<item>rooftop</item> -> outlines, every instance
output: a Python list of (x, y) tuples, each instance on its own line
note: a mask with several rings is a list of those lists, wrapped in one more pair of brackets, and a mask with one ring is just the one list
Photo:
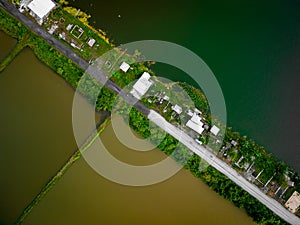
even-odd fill
[(128, 63), (124, 62), (122, 62), (121, 66), (120, 64), (120, 68), (123, 72), (127, 72), (130, 67), (130, 65)]
[(42, 19), (43, 18), (48, 14), (49, 14), (52, 9), (56, 6), (54, 2), (50, 0), (34, 0), (29, 3), (28, 8), (36, 15), (40, 18)]
[(191, 119), (187, 122), (186, 126), (190, 128), (199, 134), (202, 134), (203, 130), (204, 132), (203, 123), (201, 121), (201, 117), (195, 113), (194, 113)]
[(91, 47), (93, 47), (96, 42), (96, 40), (92, 38), (89, 38), (88, 42), (86, 43)]
[(130, 92), (132, 95), (138, 99), (142, 99), (141, 98), (149, 89), (153, 83), (150, 79), (151, 76), (150, 75), (148, 72), (144, 72), (137, 82), (133, 85), (133, 89)]
[(296, 191), (295, 191), (285, 204), (285, 205), (288, 209), (290, 211), (293, 213), (295, 213), (297, 210), (300, 204), (300, 194)]
[(177, 114), (181, 114), (182, 112), (182, 107), (180, 107), (180, 106), (176, 104), (176, 105), (171, 107), (173, 111), (174, 110)]
[(203, 123), (201, 121), (202, 118), (195, 112), (190, 120), (195, 123), (198, 124), (202, 124), (203, 126)]
[(193, 116), (193, 114), (192, 110), (189, 109), (187, 112), (187, 115), (192, 116)]
[(218, 134), (220, 130), (217, 126), (213, 125), (211, 129), (210, 130), (211, 133), (215, 135), (217, 135)]

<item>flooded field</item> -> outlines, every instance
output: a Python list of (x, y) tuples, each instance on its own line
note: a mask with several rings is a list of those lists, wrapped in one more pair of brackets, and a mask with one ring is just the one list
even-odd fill
[[(77, 147), (73, 136), (72, 123), (72, 104), (74, 91), (64, 80), (59, 77), (51, 70), (40, 63), (29, 49), (25, 49), (21, 53), (0, 75), (0, 102), (1, 106), (0, 115), (0, 138), (1, 146), (0, 169), (1, 184), (0, 187), (0, 224), (11, 224), (25, 207), (63, 164)], [(83, 109), (92, 110), (86, 102), (82, 99)]]
[[(61, 225), (65, 224), (80, 225), (84, 224), (93, 225), (99, 224), (114, 225), (118, 224), (121, 225), (163, 225), (170, 224), (174, 225), (191, 224), (198, 224), (221, 225), (227, 224), (234, 225), (255, 225), (243, 210), (237, 208), (231, 203), (219, 196), (200, 180), (194, 177), (187, 171), (183, 169), (177, 174), (168, 180), (161, 183), (149, 186), (139, 187), (124, 186), (110, 181), (104, 178), (91, 169), (82, 157), (72, 167), (58, 183), (55, 187), (32, 213), (24, 223), (26, 225), (37, 225), (41, 224), (46, 225)], [(125, 161), (129, 163), (143, 165), (160, 160), (165, 157), (163, 153), (157, 149), (147, 152), (148, 162), (142, 158), (138, 163), (138, 157), (145, 153), (133, 151), (124, 146), (116, 139), (111, 124), (101, 135), (101, 139), (109, 151), (120, 160)], [(120, 127), (124, 126), (120, 120)]]
[(16, 43), (16, 40), (12, 38), (2, 31), (0, 31), (0, 62), (3, 59)]

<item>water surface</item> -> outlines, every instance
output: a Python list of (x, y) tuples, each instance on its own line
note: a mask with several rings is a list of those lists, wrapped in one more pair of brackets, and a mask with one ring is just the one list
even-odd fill
[[(174, 225), (191, 224), (198, 224), (221, 225), (227, 224), (234, 225), (255, 225), (244, 211), (236, 207), (231, 203), (221, 197), (209, 188), (206, 184), (194, 177), (187, 171), (183, 169), (177, 174), (165, 182), (149, 186), (139, 187), (132, 187), (120, 185), (107, 180), (93, 171), (82, 157), (72, 167), (58, 183), (55, 187), (25, 221), (23, 225), (37, 225), (41, 224), (46, 225), (62, 225), (66, 224), (79, 225), (85, 224), (92, 225), (100, 224), (113, 225), (138, 225), (142, 224), (147, 225), (163, 225), (170, 224)], [(166, 156), (160, 151), (156, 149), (146, 153), (148, 161), (144, 159), (140, 156), (145, 153), (137, 152), (127, 148), (118, 141), (111, 126), (108, 126), (101, 135), (101, 139), (104, 143), (107, 149), (119, 159), (133, 164), (146, 165), (162, 159)], [(138, 157), (142, 158), (138, 162)]]
[[(73, 136), (72, 123), (72, 103), (74, 91), (65, 81), (44, 65), (34, 56), (31, 50), (25, 49), (20, 54), (0, 75), (0, 103), (1, 107), (0, 114), (0, 141), (1, 145), (0, 172), (1, 183), (0, 188), (0, 224), (11, 224), (25, 207), (64, 163), (77, 147)], [(82, 107), (88, 110), (92, 110), (86, 102), (82, 98)]]
[[(71, 2), (92, 15), (91, 22), (95, 21), (95, 25), (107, 31), (109, 37), (118, 44), (141, 40), (155, 39), (173, 42), (188, 48), (193, 51), (205, 61), (212, 70), (219, 82), (224, 94), (227, 106), (228, 124), (241, 133), (255, 139), (257, 143), (266, 147), (268, 151), (287, 162), (300, 171), (300, 156), (300, 150), (298, 140), (300, 133), (299, 125), (300, 99), (299, 83), (300, 65), (300, 5), (298, 0), (268, 0), (262, 1), (258, 0), (248, 1), (232, 0), (226, 1), (218, 0), (212, 1), (208, 0), (166, 1), (155, 0), (146, 3), (136, 0), (127, 1), (115, 0), (106, 2), (104, 7), (102, 1), (88, 0), (84, 1), (77, 0)], [(155, 70), (159, 75), (175, 80), (190, 81), (185, 73), (161, 66), (156, 66)]]
[(16, 40), (12, 38), (2, 31), (0, 31), (0, 62), (3, 59), (16, 43)]

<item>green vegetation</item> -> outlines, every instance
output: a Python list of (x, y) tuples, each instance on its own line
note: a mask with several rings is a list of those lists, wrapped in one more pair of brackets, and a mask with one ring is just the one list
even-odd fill
[[(149, 122), (144, 115), (135, 109), (130, 107), (124, 102), (118, 113), (125, 115), (129, 114), (129, 121), (130, 127), (142, 136), (142, 137), (147, 138), (167, 155), (172, 155), (173, 159), (179, 163), (184, 164), (186, 169), (190, 170), (195, 176), (201, 179), (211, 187), (215, 191), (225, 198), (234, 203), (237, 207), (245, 209), (249, 216), (251, 216), (256, 223), (260, 224), (288, 224), (276, 215), (265, 206), (221, 173), (209, 165), (204, 171), (200, 170), (201, 165), (206, 163), (199, 157), (195, 154), (191, 156), (191, 151), (179, 143), (176, 139), (169, 135), (164, 133), (161, 129), (153, 126), (149, 128)], [(177, 152), (174, 152), (175, 148)]]
[[(65, 45), (72, 46), (73, 50), (78, 54), (82, 56), (87, 61), (98, 57), (112, 48), (113, 46), (108, 40), (105, 36), (104, 32), (100, 30), (92, 29), (88, 23), (88, 19), (90, 16), (83, 12), (71, 7), (66, 7), (62, 8), (60, 7), (50, 13), (49, 18), (43, 25), (44, 29), (50, 30), (55, 27), (53, 35), (62, 41)], [(96, 41), (92, 47), (87, 44), (90, 39), (94, 39)], [(76, 18), (73, 17), (76, 15)]]
[(25, 34), (29, 33), (29, 30), (21, 23), (13, 18), (5, 11), (1, 8), (0, 9), (0, 29), (12, 37), (18, 39), (16, 40), (21, 40)]
[(179, 84), (186, 92), (190, 97), (193, 102), (194, 102), (196, 108), (201, 109), (203, 114), (205, 114), (207, 118), (210, 113), (209, 110), (209, 106), (206, 99), (205, 95), (198, 89), (186, 83), (182, 82), (179, 83)]
[(187, 168), (192, 171), (193, 174), (201, 179), (205, 182), (214, 190), (226, 199), (227, 199), (234, 203), (237, 207), (245, 209), (249, 216), (251, 216), (256, 223), (261, 224), (268, 224), (272, 225), (281, 224), (288, 224), (279, 217), (273, 213), (265, 206), (245, 191), (243, 190), (237, 185), (215, 169), (209, 166), (206, 171), (200, 173), (197, 165), (200, 160), (197, 156), (193, 156), (195, 157), (188, 163)]

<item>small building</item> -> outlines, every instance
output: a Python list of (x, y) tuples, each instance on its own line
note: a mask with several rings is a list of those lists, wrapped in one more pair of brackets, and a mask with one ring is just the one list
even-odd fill
[(294, 187), (295, 183), (294, 182), (289, 180), (288, 182), (288, 186), (293, 187)]
[(32, 0), (27, 6), (26, 8), (29, 10), (30, 15), (34, 17), (39, 24), (42, 25), (44, 21), (48, 16), (52, 10), (56, 7), (56, 4), (51, 0)]
[(66, 28), (67, 31), (70, 31), (72, 29), (73, 25), (74, 24), (68, 24)]
[(290, 212), (295, 213), (298, 209), (300, 205), (300, 194), (296, 191), (294, 191), (294, 193), (292, 195), (285, 204), (285, 205)]
[(171, 107), (171, 109), (177, 113), (177, 114), (181, 114), (182, 112), (182, 107), (180, 107), (180, 106), (176, 104), (176, 105)]
[(217, 136), (220, 130), (217, 126), (213, 125), (211, 129), (210, 128), (210, 132), (216, 136), (216, 134)]
[(73, 48), (75, 48), (79, 50), (81, 50), (81, 47), (76, 45), (76, 44), (72, 42), (70, 43)]
[(199, 134), (202, 134), (203, 130), (204, 132), (203, 124), (201, 120), (202, 119), (198, 114), (194, 113), (192, 117), (186, 124), (186, 126), (190, 128)]
[(208, 131), (209, 130), (209, 126), (206, 124), (205, 123), (203, 127), (204, 129), (204, 130)]
[(65, 32), (61, 32), (63, 33), (59, 33), (59, 37), (64, 40), (66, 40), (66, 36)]
[(169, 97), (166, 95), (164, 95), (163, 100), (168, 101), (169, 101)]
[(90, 37), (88, 41), (87, 40), (87, 44), (90, 46), (88, 47), (93, 47), (96, 42), (96, 40)]
[(126, 73), (128, 71), (130, 67), (131, 66), (127, 63), (125, 62), (121, 62), (123, 63), (120, 65), (120, 70)]
[(53, 24), (50, 28), (49, 30), (48, 28), (48, 33), (52, 35), (58, 27), (58, 25), (57, 24)]
[[(59, 33), (59, 37), (64, 40), (66, 40), (66, 36), (65, 32), (61, 32), (63, 33)], [(72, 43), (71, 42), (71, 44), (72, 44)]]
[(238, 143), (234, 140), (231, 140), (231, 144), (234, 146), (237, 146)]
[(193, 115), (193, 111), (189, 109), (187, 112), (187, 116), (188, 115), (192, 117)]
[(147, 72), (144, 72), (140, 78), (138, 80), (133, 86), (133, 88), (130, 92), (135, 98), (140, 99), (149, 89), (153, 83), (154, 82), (150, 80), (151, 75)]

